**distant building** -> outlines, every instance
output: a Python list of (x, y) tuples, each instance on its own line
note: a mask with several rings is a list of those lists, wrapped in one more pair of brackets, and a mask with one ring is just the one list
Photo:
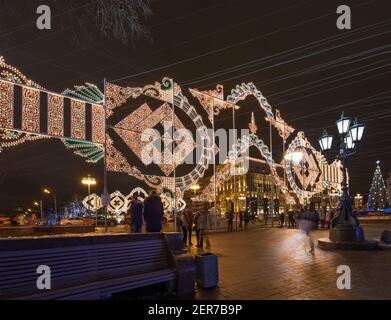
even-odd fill
[[(252, 212), (259, 214), (267, 213), (272, 214), (283, 212), (285, 208), (291, 208), (294, 204), (293, 198), (286, 201), (285, 196), (273, 182), (269, 166), (264, 160), (260, 159), (250, 158), (248, 168), (243, 174), (238, 174), (235, 179), (233, 176), (216, 188), (216, 205), (222, 215), (231, 208), (233, 204), (235, 195), (234, 181), (236, 181), (236, 192), (237, 200), (235, 204), (235, 212), (242, 211), (249, 207)], [(185, 192), (184, 198), (188, 205), (192, 206), (196, 211), (202, 203), (193, 203), (194, 195), (200, 195), (205, 188), (211, 181), (211, 176), (199, 179), (198, 184), (200, 188), (197, 192), (190, 189)], [(331, 204), (327, 193), (315, 194), (309, 201), (314, 202), (316, 209), (325, 208), (329, 208)], [(278, 164), (276, 164), (280, 176), (283, 176), (283, 168)], [(239, 172), (244, 170), (240, 162), (237, 168)], [(219, 165), (215, 167), (217, 172), (221, 169), (223, 165)], [(213, 201), (209, 206), (213, 207)]]

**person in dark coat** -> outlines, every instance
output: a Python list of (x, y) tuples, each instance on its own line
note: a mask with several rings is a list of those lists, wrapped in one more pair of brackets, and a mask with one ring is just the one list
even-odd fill
[(288, 213), (288, 227), (291, 228), (295, 227), (294, 217), (294, 213), (293, 210), (289, 210)]
[(300, 215), (299, 222), (299, 228), (303, 233), (307, 235), (309, 241), (310, 247), (310, 253), (314, 255), (315, 249), (313, 233), (313, 230), (317, 228), (319, 221), (319, 215), (317, 211), (315, 209), (314, 203), (310, 203), (310, 205), (309, 210), (306, 206), (303, 210)]
[(228, 225), (228, 231), (233, 231), (233, 212), (229, 210), (226, 212), (226, 216), (228, 224), (227, 227)]
[(144, 207), (143, 214), (147, 232), (161, 232), (162, 228), (162, 223), (164, 212), (163, 204), (162, 203), (161, 198), (157, 195), (156, 191), (151, 191), (148, 197), (144, 201)]
[(140, 233), (142, 228), (143, 219), (142, 218), (143, 206), (142, 201), (138, 199), (137, 195), (134, 195), (134, 197), (132, 203), (130, 207), (130, 219), (131, 233)]

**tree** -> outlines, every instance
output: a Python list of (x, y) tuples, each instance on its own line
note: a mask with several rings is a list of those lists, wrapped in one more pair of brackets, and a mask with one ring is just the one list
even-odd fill
[(376, 161), (376, 166), (377, 164), (371, 186), (367, 205), (368, 209), (378, 210), (382, 210), (390, 206), (390, 201), (380, 168), (380, 161)]

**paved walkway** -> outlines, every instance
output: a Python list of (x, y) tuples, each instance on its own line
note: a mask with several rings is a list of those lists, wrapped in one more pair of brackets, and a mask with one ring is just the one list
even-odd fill
[[(391, 299), (391, 250), (378, 250), (370, 252), (346, 251), (326, 251), (316, 248), (314, 256), (308, 253), (309, 247), (306, 237), (300, 234), (298, 230), (273, 228), (275, 229), (254, 229), (240, 232), (213, 234), (210, 236), (212, 244), (212, 252), (219, 255), (219, 265), (220, 283), (218, 288), (206, 290), (198, 288), (195, 299), (249, 299), (253, 300), (264, 299)], [(352, 290), (339, 290), (336, 286), (337, 275), (336, 270), (339, 265), (347, 265), (351, 267)], [(382, 230), (391, 228), (391, 223), (387, 222), (363, 224), (367, 239), (379, 237)], [(316, 238), (327, 236), (328, 231), (316, 231)], [(190, 250), (196, 252), (196, 247)]]

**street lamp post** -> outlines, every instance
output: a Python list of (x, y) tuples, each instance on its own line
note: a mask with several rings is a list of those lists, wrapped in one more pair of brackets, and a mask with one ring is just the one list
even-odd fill
[[(90, 197), (91, 187), (92, 185), (96, 185), (96, 179), (92, 177), (91, 176), (91, 175), (86, 176), (88, 177), (83, 177), (81, 181), (81, 182), (83, 185), (87, 185), (88, 191), (88, 197)], [(98, 212), (96, 209), (96, 227), (98, 223)], [(91, 209), (89, 203), (88, 202), (88, 207), (89, 211)]]
[[(377, 241), (364, 241), (364, 233), (360, 225), (357, 217), (353, 214), (347, 178), (347, 166), (349, 157), (356, 153), (358, 144), (362, 138), (365, 126), (357, 122), (357, 118), (352, 125), (350, 118), (342, 112), (341, 117), (336, 122), (336, 124), (340, 138), (338, 157), (341, 161), (343, 174), (342, 191), (342, 195), (338, 206), (337, 215), (332, 219), (329, 239), (320, 239), (318, 242), (320, 247), (326, 248), (353, 248), (370, 249), (377, 246)], [(324, 129), (323, 135), (319, 139), (319, 143), (322, 151), (326, 152), (332, 149), (333, 136), (328, 134)]]
[(43, 204), (41, 199), (39, 202), (35, 201), (34, 203), (34, 207), (35, 206), (40, 208), (41, 222), (43, 222)]
[(47, 188), (44, 188), (43, 191), (46, 194), (52, 194), (54, 199), (54, 204), (55, 218), (56, 224), (57, 222), (57, 199), (56, 194), (53, 192), (54, 191)]

